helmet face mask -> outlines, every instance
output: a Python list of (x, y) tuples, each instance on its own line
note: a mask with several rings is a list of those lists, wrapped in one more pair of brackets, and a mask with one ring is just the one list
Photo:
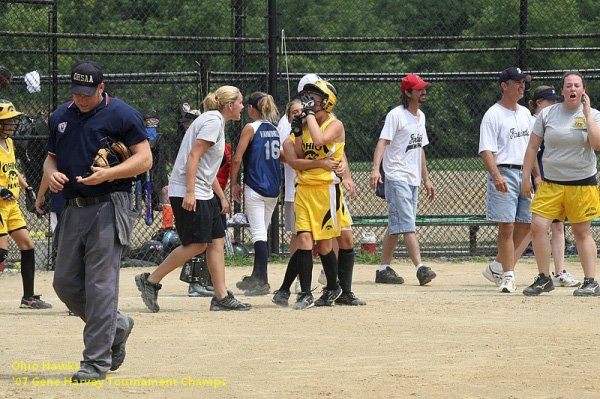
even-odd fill
[(303, 89), (301, 94), (307, 94), (309, 93), (318, 95), (320, 98), (320, 102), (322, 109), (328, 113), (332, 111), (336, 104), (337, 100), (337, 93), (335, 88), (329, 82), (321, 80), (314, 83), (309, 83), (305, 85)]

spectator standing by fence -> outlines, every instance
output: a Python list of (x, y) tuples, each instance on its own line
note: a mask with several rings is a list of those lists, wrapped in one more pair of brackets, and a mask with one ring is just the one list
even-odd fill
[(374, 154), (374, 162), (369, 184), (373, 190), (381, 181), (380, 166), (382, 161), (385, 174), (385, 195), (388, 206), (388, 224), (383, 241), (381, 268), (376, 273), (375, 283), (400, 284), (405, 282), (390, 266), (394, 250), (398, 242), (398, 235), (403, 234), (408, 254), (416, 269), (416, 274), (420, 285), (425, 285), (436, 277), (436, 273), (428, 267), (422, 264), (419, 243), (416, 233), (416, 219), (418, 199), (418, 190), (422, 179), (429, 199), (433, 200), (435, 196), (435, 189), (429, 178), (423, 147), (429, 143), (425, 126), (426, 122), (424, 113), (419, 109), (421, 104), (425, 102), (427, 93), (426, 86), (430, 84), (417, 75), (408, 75), (401, 80), (401, 104), (388, 113)]

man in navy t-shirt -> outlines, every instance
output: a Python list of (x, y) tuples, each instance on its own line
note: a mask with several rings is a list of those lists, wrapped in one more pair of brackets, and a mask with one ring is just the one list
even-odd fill
[[(123, 101), (109, 97), (104, 88), (102, 68), (94, 62), (86, 61), (73, 67), (71, 77), (73, 100), (61, 105), (52, 115), (49, 122), (50, 134), (48, 145), (48, 155), (44, 164), (44, 172), (49, 178), (49, 187), (55, 193), (61, 190), (67, 205), (62, 214), (57, 228), (58, 246), (53, 286), (57, 294), (70, 310), (85, 322), (83, 359), (78, 370), (71, 378), (74, 382), (104, 379), (108, 370), (116, 370), (123, 362), (125, 355), (125, 343), (133, 327), (133, 319), (118, 312), (119, 269), (122, 246), (130, 244), (134, 217), (131, 194), (131, 178), (150, 169), (153, 163), (147, 135), (141, 114)], [(92, 166), (99, 150), (111, 141), (119, 141), (129, 148), (132, 157), (111, 167), (103, 168)]]

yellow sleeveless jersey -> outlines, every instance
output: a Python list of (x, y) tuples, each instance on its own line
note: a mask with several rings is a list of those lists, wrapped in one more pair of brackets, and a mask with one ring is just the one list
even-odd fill
[[(305, 159), (312, 159), (316, 160), (323, 159), (329, 156), (333, 158), (337, 162), (341, 161), (344, 151), (345, 142), (332, 142), (322, 146), (315, 146), (309, 131), (308, 126), (304, 126), (302, 140)], [(328, 171), (322, 168), (316, 168), (300, 171), (296, 170), (296, 175), (295, 184), (306, 185), (318, 185), (338, 183), (342, 180), (332, 171)], [(328, 125), (336, 119), (334, 116), (330, 116), (320, 127), (323, 133)]]
[(1, 145), (0, 146), (0, 186), (9, 189), (17, 199), (19, 196), (20, 188), (15, 159), (14, 148), (12, 139), (8, 138), (7, 139), (8, 150)]

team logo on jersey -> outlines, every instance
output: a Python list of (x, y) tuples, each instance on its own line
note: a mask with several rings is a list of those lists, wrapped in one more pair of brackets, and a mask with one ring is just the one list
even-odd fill
[(64, 133), (65, 131), (67, 126), (67, 122), (62, 122), (58, 124), (58, 128), (57, 128), (59, 133)]
[(423, 137), (421, 134), (411, 134), (410, 139), (406, 148), (405, 152), (407, 152), (411, 150), (420, 148), (422, 147), (422, 143)]
[(586, 124), (585, 123), (585, 119), (581, 118), (574, 118), (574, 127), (577, 128), (585, 128)]

